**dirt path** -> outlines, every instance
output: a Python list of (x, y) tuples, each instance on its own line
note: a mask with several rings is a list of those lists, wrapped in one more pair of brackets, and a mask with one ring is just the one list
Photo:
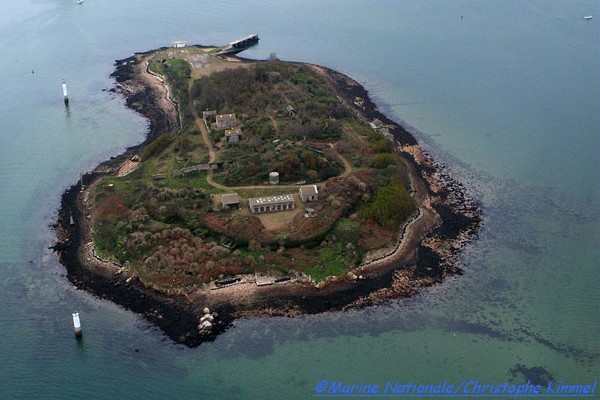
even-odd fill
[(271, 116), (269, 116), (270, 119), (273, 125), (275, 130), (276, 136), (279, 136), (280, 132), (279, 127), (275, 119)]
[[(196, 124), (201, 133), (204, 142), (207, 147), (209, 154), (209, 163), (214, 163), (216, 160), (216, 152), (212, 144), (207, 127), (204, 121), (197, 112), (193, 104), (193, 100), (190, 95), (188, 99), (188, 104), (192, 112)], [(274, 185), (261, 185), (239, 186), (226, 186), (214, 181), (213, 176), (213, 171), (209, 170), (207, 174), (207, 183), (218, 189), (225, 190), (249, 190), (274, 188)], [(332, 146), (345, 169), (341, 176), (342, 177), (348, 176), (352, 171), (352, 166), (337, 150), (334, 145)], [(277, 185), (278, 188), (297, 189), (300, 185)], [(278, 129), (276, 122), (273, 120), (274, 126)], [(317, 182), (318, 185), (323, 182)]]
[(154, 55), (150, 56), (144, 56), (136, 66), (137, 73), (143, 83), (152, 87), (154, 91), (157, 95), (156, 100), (171, 122), (169, 125), (173, 131), (177, 130), (181, 127), (181, 123), (177, 103), (172, 98), (169, 87), (161, 76), (153, 73), (149, 69), (149, 64)]
[[(188, 105), (192, 112), (193, 117), (196, 124), (200, 132), (204, 142), (208, 150), (209, 156), (209, 164), (215, 163), (216, 159), (216, 153), (211, 140), (210, 139), (209, 132), (204, 119), (200, 117), (195, 108), (193, 102), (191, 95), (191, 90), (188, 91)], [(218, 189), (225, 190), (229, 188), (214, 181), (213, 176), (213, 171), (209, 169), (207, 172), (207, 183), (214, 187)], [(190, 89), (193, 83), (193, 79), (190, 82)]]
[(351, 136), (361, 143), (364, 143), (364, 141), (362, 137), (358, 134), (350, 124), (346, 123), (345, 122), (343, 126), (346, 132), (350, 133)]
[(345, 177), (349, 175), (352, 171), (352, 167), (351, 165), (346, 158), (341, 155), (337, 150), (337, 142), (335, 145), (331, 145), (334, 150), (336, 154), (341, 161), (343, 165), (345, 170), (344, 171), (340, 176), (341, 177)]
[[(213, 180), (212, 171), (213, 170), (209, 170), (207, 176), (207, 182), (212, 186), (219, 189), (226, 190), (245, 190), (268, 189), (278, 188), (293, 189), (297, 189), (302, 185), (297, 185), (293, 184), (289, 185), (260, 185), (238, 186), (226, 186), (218, 183)], [(351, 174), (352, 170), (351, 164), (339, 153), (337, 151), (333, 145), (333, 148), (341, 161), (344, 167), (344, 172), (338, 177), (345, 177)], [(326, 181), (320, 181), (313, 184), (320, 185)], [(213, 160), (212, 156), (210, 160)]]

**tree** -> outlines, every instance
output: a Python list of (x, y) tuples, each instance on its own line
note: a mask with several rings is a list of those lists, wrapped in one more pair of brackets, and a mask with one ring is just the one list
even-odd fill
[(308, 170), (306, 175), (309, 182), (314, 182), (318, 181), (320, 177), (318, 172), (316, 170), (312, 169), (310, 170)]
[(393, 150), (393, 145), (391, 141), (384, 138), (380, 138), (382, 139), (376, 141), (372, 143), (371, 148), (372, 149), (374, 153), (391, 153)]
[(301, 171), (302, 164), (299, 158), (296, 154), (288, 154), (284, 156), (283, 160), (277, 163), (277, 170), (281, 173), (283, 178), (287, 180), (294, 179), (298, 177)]
[(414, 202), (404, 187), (399, 182), (394, 182), (384, 186), (380, 187), (372, 201), (358, 213), (359, 218), (373, 221), (385, 228), (392, 228), (401, 224), (410, 214), (414, 208)]

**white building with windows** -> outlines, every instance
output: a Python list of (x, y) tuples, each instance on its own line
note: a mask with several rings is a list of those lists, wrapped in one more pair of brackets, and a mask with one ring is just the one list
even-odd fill
[(251, 198), (248, 200), (249, 206), (251, 213), (260, 213), (282, 211), (292, 210), (295, 209), (295, 201), (292, 194), (287, 194), (283, 195), (270, 196), (255, 198)]

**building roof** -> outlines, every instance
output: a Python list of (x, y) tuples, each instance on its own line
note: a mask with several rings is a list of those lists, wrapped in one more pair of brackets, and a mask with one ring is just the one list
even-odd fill
[(250, 208), (251, 207), (264, 205), (277, 204), (287, 203), (294, 202), (294, 197), (290, 194), (284, 194), (286, 195), (266, 196), (267, 197), (252, 198), (248, 199)]
[(305, 186), (301, 186), (300, 189), (300, 194), (303, 196), (308, 196), (318, 194), (318, 190), (316, 185), (307, 185)]
[(369, 123), (372, 129), (377, 129), (381, 127), (383, 122), (378, 119), (374, 119), (373, 121)]
[(216, 120), (218, 121), (222, 121), (235, 120), (236, 118), (236, 114), (220, 114), (216, 116)]
[(240, 199), (238, 194), (236, 193), (226, 193), (228, 194), (223, 194), (221, 197), (221, 203), (224, 205), (240, 204)]
[(225, 135), (226, 137), (233, 136), (241, 136), (242, 133), (241, 128), (233, 128), (235, 129), (227, 130), (225, 131)]

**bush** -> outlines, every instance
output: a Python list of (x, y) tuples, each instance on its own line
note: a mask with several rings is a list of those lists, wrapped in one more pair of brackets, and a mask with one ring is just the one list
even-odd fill
[(390, 165), (397, 165), (399, 161), (397, 157), (392, 154), (384, 153), (380, 153), (382, 154), (377, 154), (370, 159), (369, 164), (372, 168), (381, 169), (387, 168)]
[(401, 224), (411, 213), (414, 209), (414, 202), (404, 187), (399, 182), (394, 182), (380, 188), (376, 193), (372, 201), (366, 207), (359, 211), (358, 217), (364, 220), (370, 220), (375, 222), (385, 228), (393, 228)]
[(393, 145), (391, 141), (384, 138), (381, 139), (376, 141), (371, 145), (372, 152), (376, 153), (392, 153), (393, 149)]
[(169, 133), (163, 133), (157, 138), (143, 149), (140, 155), (142, 160), (146, 160), (151, 157), (158, 154), (168, 146), (171, 142), (171, 138)]

